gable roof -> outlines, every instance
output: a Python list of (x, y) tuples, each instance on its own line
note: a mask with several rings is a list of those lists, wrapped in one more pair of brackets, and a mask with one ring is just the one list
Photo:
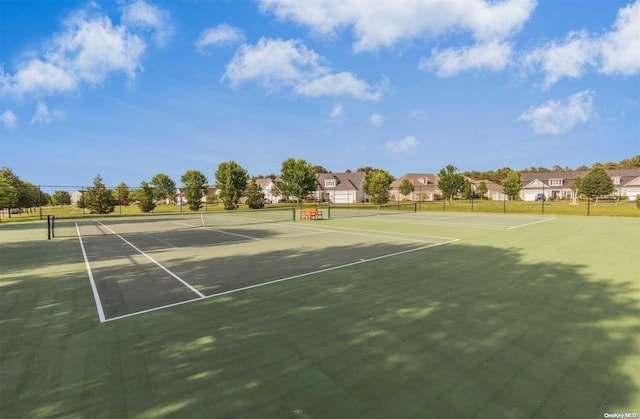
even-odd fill
[[(343, 173), (320, 173), (316, 175), (316, 181), (318, 186), (318, 190), (323, 190), (327, 189), (336, 190), (361, 190), (364, 186), (365, 172), (347, 172)], [(335, 187), (325, 187), (325, 180), (335, 180)]]

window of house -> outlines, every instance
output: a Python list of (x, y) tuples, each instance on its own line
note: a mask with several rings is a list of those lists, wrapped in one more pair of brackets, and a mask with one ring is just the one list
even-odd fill
[(610, 178), (612, 179), (614, 185), (619, 185), (620, 183), (620, 177), (614, 177)]
[(329, 179), (331, 180), (325, 180), (325, 187), (329, 187), (332, 188), (336, 186), (335, 184), (335, 180), (333, 179)]
[(551, 187), (552, 186), (561, 186), (563, 183), (563, 179), (550, 179), (549, 183)]

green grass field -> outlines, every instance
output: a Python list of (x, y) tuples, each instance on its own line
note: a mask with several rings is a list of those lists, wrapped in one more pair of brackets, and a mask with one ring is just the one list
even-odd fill
[[(308, 253), (294, 237), (258, 242), (262, 250), (243, 250), (217, 265), (217, 255), (229, 248), (223, 244), (153, 252), (155, 258), (178, 269), (182, 277), (214, 282), (216, 275), (230, 279), (236, 265), (247, 276), (270, 269), (277, 275), (287, 274), (286, 266), (313, 264), (311, 274), (276, 283), (100, 323), (79, 240), (70, 231), (48, 242), (43, 221), (0, 224), (0, 418), (76, 417), (83, 418), (233, 417), (238, 418), (436, 418), (603, 418), (605, 413), (640, 412), (640, 219), (621, 217), (538, 216), (529, 222), (522, 216), (428, 213), (393, 216), (297, 222), (295, 226), (330, 230), (336, 238), (340, 231), (391, 246), (390, 255), (403, 238), (441, 237), (444, 244), (381, 258), (364, 246), (350, 250), (352, 242), (319, 241), (310, 251), (319, 258), (305, 258)], [(86, 251), (104, 285), (117, 275), (121, 291), (135, 279), (119, 273), (124, 263), (134, 268), (144, 262), (133, 251), (103, 258), (98, 270), (99, 246)], [(323, 271), (318, 264), (339, 254), (357, 258), (364, 251), (365, 262)], [(152, 284), (135, 292), (151, 297), (159, 289)], [(105, 290), (116, 300), (119, 289)], [(150, 238), (132, 235), (139, 244)], [(130, 308), (125, 298), (119, 307)], [(170, 257), (180, 255), (180, 264)]]

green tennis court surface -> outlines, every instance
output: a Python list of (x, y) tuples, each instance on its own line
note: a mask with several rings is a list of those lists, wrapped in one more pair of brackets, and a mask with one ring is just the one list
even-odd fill
[(0, 417), (156, 418), (161, 417), (350, 418), (359, 417), (600, 418), (612, 413), (640, 413), (640, 220), (620, 218), (514, 216), (399, 212), (392, 215), (346, 213), (327, 220), (292, 221), (275, 213), (225, 215), (206, 220), (203, 216), (110, 218), (57, 221), (55, 239), (47, 242), (44, 222), (0, 225)]

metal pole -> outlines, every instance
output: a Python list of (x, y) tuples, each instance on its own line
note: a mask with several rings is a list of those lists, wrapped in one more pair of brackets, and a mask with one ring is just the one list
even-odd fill
[(38, 187), (38, 199), (39, 213), (39, 217), (41, 221), (43, 218), (42, 212), (41, 197), (41, 188), (39, 184)]
[(50, 217), (51, 216), (47, 215), (47, 239), (50, 240), (51, 240), (51, 222)]
[(544, 189), (545, 185), (543, 181), (542, 183), (542, 192), (543, 190), (542, 197), (542, 215), (544, 215), (544, 207), (546, 199), (546, 196), (544, 192), (545, 191)]

